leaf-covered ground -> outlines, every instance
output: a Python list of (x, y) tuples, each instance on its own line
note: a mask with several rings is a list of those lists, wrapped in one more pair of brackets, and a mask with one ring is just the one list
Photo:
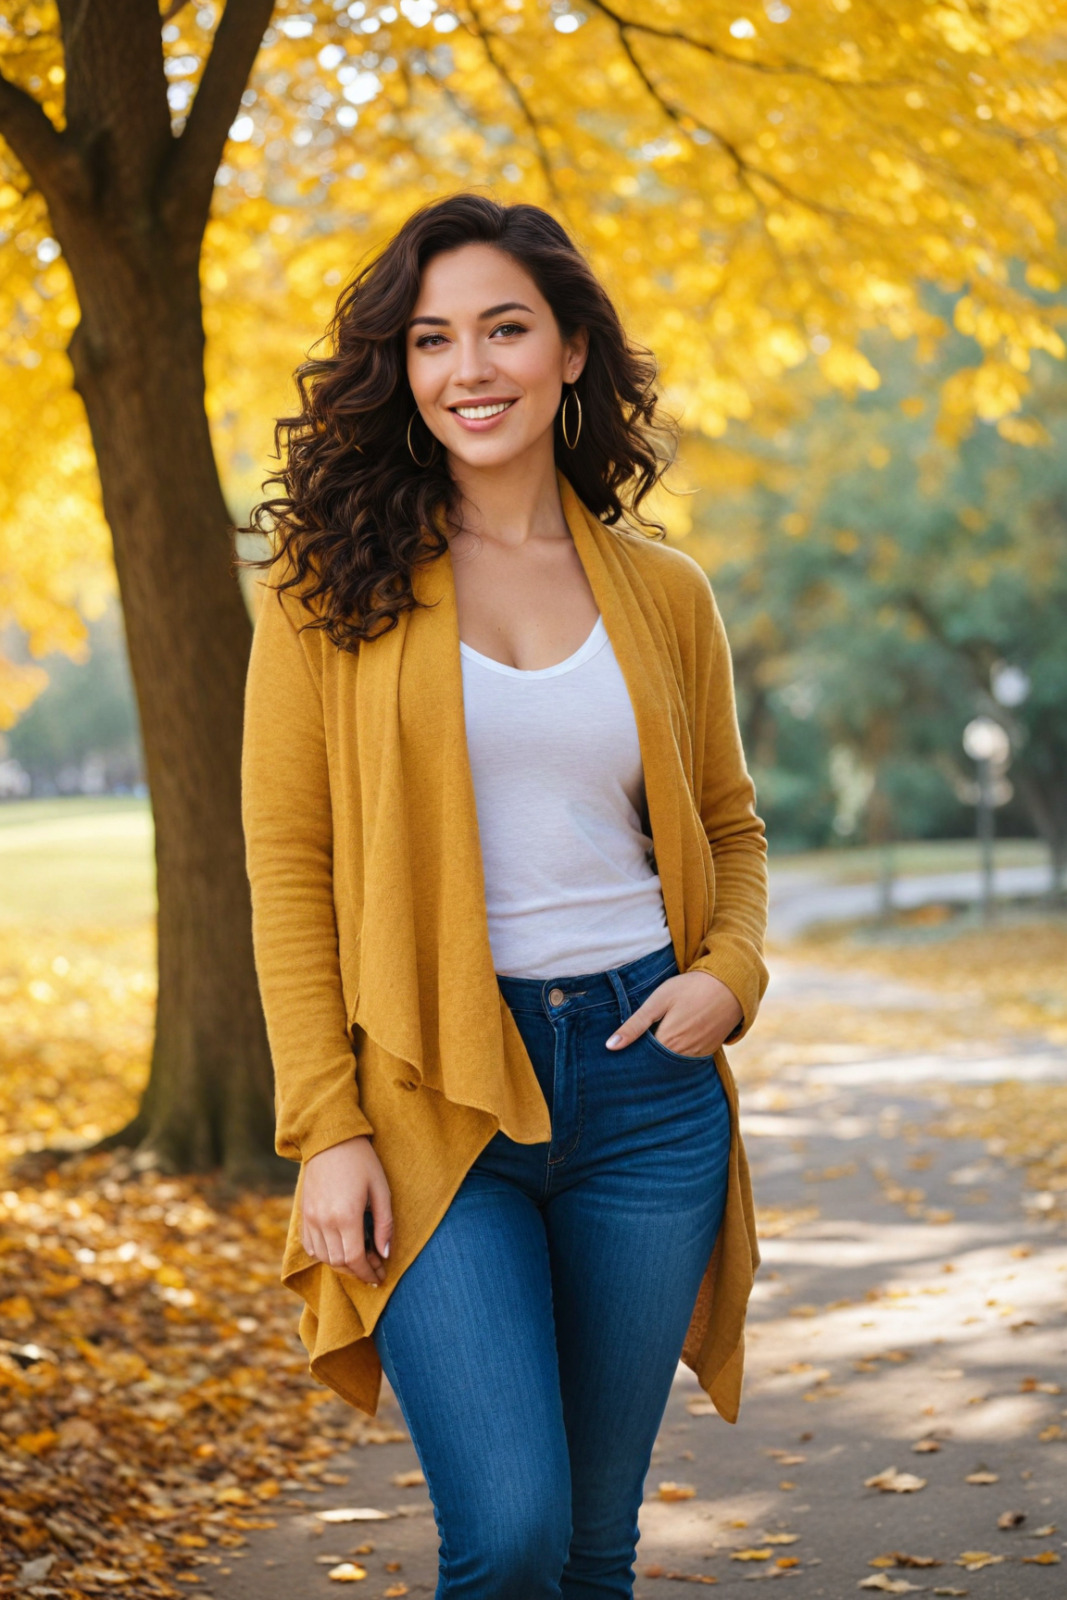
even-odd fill
[(370, 1423), (310, 1378), (296, 1330), (297, 1303), (277, 1282), (290, 1205), (286, 1196), (226, 1198), (206, 1179), (161, 1180), (110, 1154), (76, 1158), (34, 1180), (14, 1177), (11, 1163), (49, 1145), (77, 1147), (126, 1122), (147, 1074), (154, 985), (149, 928), (108, 930), (68, 928), (0, 931), (0, 1071), (4, 1176), (0, 1181), (0, 1520), (4, 1527), (2, 1579), (38, 1596), (199, 1594), (230, 1566), (253, 1530), (268, 1528), (296, 1488), (330, 1483), (330, 1458), (341, 1446), (389, 1440), (397, 1430)]
[[(740, 1080), (765, 1253), (754, 1303), (744, 1425), (728, 1430), (683, 1381), (671, 1403), (649, 1479), (637, 1593), (668, 1594), (681, 1582), (729, 1585), (762, 1573), (792, 1580), (799, 1596), (838, 1596), (857, 1587), (1028, 1600), (1056, 1592), (1065, 1514), (1042, 1491), (1067, 1429), (1050, 1362), (1061, 1361), (1065, 1276), (1053, 1260), (1067, 1194), (1067, 1083), (967, 1079), (968, 1062), (1062, 1053), (1067, 1042), (1067, 923), (1038, 913), (982, 931), (927, 914), (885, 930), (850, 930), (771, 953), (775, 980), (758, 1027), (731, 1056)], [(81, 1157), (33, 1176), (34, 1150), (86, 1143), (127, 1120), (146, 1076), (154, 989), (151, 930), (134, 922), (108, 930), (46, 925), (0, 931), (0, 1051), (5, 1177), (0, 1178), (0, 1435), (4, 1583), (36, 1597), (213, 1595), (216, 1599), (295, 1600), (352, 1580), (376, 1596), (432, 1591), (435, 1541), (411, 1449), (390, 1405), (371, 1423), (310, 1379), (296, 1329), (298, 1304), (277, 1282), (290, 1200), (225, 1196), (212, 1182), (136, 1172), (122, 1156)], [(894, 1093), (893, 1066), (933, 1054), (947, 1064), (945, 1082)], [(315, 1508), (381, 1508), (381, 1523), (342, 1539)], [(838, 1505), (867, 1553), (838, 1588)]]
[(875, 926), (830, 930), (770, 951), (772, 972), (776, 953), (791, 965), (854, 980), (851, 1004), (843, 1006), (839, 988), (821, 995), (816, 979), (800, 1007), (766, 1009), (743, 1062), (747, 1082), (768, 1081), (787, 1062), (829, 1060), (837, 1047), (856, 1057), (935, 1051), (1005, 1060), (1004, 1070), (985, 1083), (946, 1082), (936, 1130), (946, 1136), (980, 1138), (992, 1143), (992, 1153), (1024, 1167), (1036, 1208), (1050, 1215), (1067, 1216), (1067, 1073), (1051, 1081), (1030, 1081), (1019, 1073), (1019, 1064), (1047, 1045), (1055, 1052), (1067, 1050), (1067, 913), (1002, 909), (989, 927), (940, 905), (931, 905)]

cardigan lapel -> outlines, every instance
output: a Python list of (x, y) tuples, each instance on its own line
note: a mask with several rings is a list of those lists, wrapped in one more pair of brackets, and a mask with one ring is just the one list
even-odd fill
[[(366, 897), (360, 935), (359, 979), (352, 1019), (376, 1042), (450, 1100), (498, 1114), (506, 1131), (526, 1143), (549, 1137), (548, 1113), (529, 1056), (497, 985), (490, 944), (476, 801), (466, 736), (455, 582), (450, 550), (414, 569), (413, 589), (420, 606), (401, 615), (397, 627), (358, 654), (355, 719), (363, 771), (378, 771), (382, 781), (361, 787)], [(608, 530), (582, 503), (564, 474), (558, 474), (564, 513), (631, 698), (644, 767), (650, 824), (676, 961), (685, 971), (704, 929), (687, 927), (681, 889), (687, 830), (699, 822), (682, 768), (692, 761), (675, 642), (665, 601), (650, 588), (626, 544), (639, 536)]]
[(692, 796), (692, 747), (682, 688), (680, 659), (664, 596), (655, 594), (628, 548), (628, 539), (643, 539), (643, 535), (620, 533), (604, 526), (582, 502), (562, 472), (557, 473), (567, 523), (599, 609), (632, 703), (642, 760), (651, 833), (664, 896), (665, 911), (679, 971), (686, 971), (705, 929), (687, 927), (682, 891), (687, 834), (700, 825)]

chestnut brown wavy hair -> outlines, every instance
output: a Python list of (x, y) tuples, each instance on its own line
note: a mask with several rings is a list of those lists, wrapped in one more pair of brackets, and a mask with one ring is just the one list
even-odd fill
[(281, 485), (282, 493), (256, 504), (243, 531), (267, 536), (273, 553), (237, 565), (264, 568), (286, 558), (290, 573), (275, 589), (298, 588), (313, 627), (323, 628), (335, 646), (350, 650), (395, 626), (401, 612), (415, 607), (411, 578), (415, 564), (441, 556), (449, 546), (434, 517), (443, 507), (446, 526), (458, 533), (460, 494), (448, 470), (446, 453), (418, 422), (413, 430), (415, 449), (429, 464), (417, 466), (407, 445), (407, 430), (415, 404), (406, 371), (406, 327), (420, 291), (421, 274), (432, 257), (471, 243), (487, 243), (507, 253), (530, 275), (552, 310), (564, 340), (587, 329), (589, 354), (576, 384), (584, 418), (576, 449), (567, 448), (558, 411), (554, 425), (556, 462), (584, 503), (604, 524), (613, 525), (625, 515), (662, 538), (664, 526), (640, 513), (640, 504), (671, 463), (677, 440), (676, 424), (657, 408), (656, 364), (649, 351), (629, 342), (606, 291), (564, 229), (548, 212), (530, 203), (506, 205), (474, 193), (461, 193), (415, 210), (384, 249), (342, 290), (326, 334), (330, 353), (310, 356), (294, 373), (302, 411), (275, 421), (274, 448), (284, 465), (262, 483)]

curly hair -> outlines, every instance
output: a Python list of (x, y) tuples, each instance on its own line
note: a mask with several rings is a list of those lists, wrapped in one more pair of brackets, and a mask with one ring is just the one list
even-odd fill
[(414, 463), (405, 435), (415, 402), (406, 372), (406, 327), (418, 297), (422, 272), (431, 258), (470, 243), (487, 243), (506, 253), (528, 273), (551, 308), (564, 340), (585, 328), (590, 339), (585, 365), (576, 383), (584, 421), (575, 450), (565, 445), (559, 411), (553, 423), (556, 461), (585, 505), (608, 526), (627, 516), (662, 538), (664, 526), (640, 513), (640, 503), (668, 469), (677, 443), (677, 425), (657, 408), (656, 365), (650, 351), (629, 342), (608, 295), (565, 230), (547, 211), (528, 203), (506, 205), (474, 193), (461, 193), (419, 208), (341, 292), (326, 335), (331, 353), (310, 357), (295, 370), (301, 413), (275, 420), (274, 447), (279, 461), (284, 437), (287, 460), (260, 486), (280, 485), (283, 492), (256, 505), (241, 532), (265, 535), (272, 543), (271, 555), (237, 562), (240, 567), (268, 567), (281, 560), (289, 570), (278, 590), (296, 587), (312, 619), (305, 625), (323, 628), (336, 647), (351, 650), (395, 626), (401, 612), (416, 607), (411, 578), (415, 564), (442, 556), (449, 544), (435, 520), (443, 509), (446, 527), (459, 532), (459, 493), (442, 450), (432, 450), (427, 467)]

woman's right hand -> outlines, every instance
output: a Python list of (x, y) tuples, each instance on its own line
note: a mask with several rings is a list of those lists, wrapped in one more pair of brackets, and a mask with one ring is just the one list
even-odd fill
[[(301, 1242), (306, 1253), (337, 1271), (377, 1287), (385, 1280), (384, 1258), (388, 1256), (392, 1231), (391, 1197), (386, 1176), (369, 1137), (357, 1136), (322, 1150), (306, 1162), (303, 1180)], [(373, 1248), (364, 1249), (364, 1213), (369, 1207), (374, 1217)]]

